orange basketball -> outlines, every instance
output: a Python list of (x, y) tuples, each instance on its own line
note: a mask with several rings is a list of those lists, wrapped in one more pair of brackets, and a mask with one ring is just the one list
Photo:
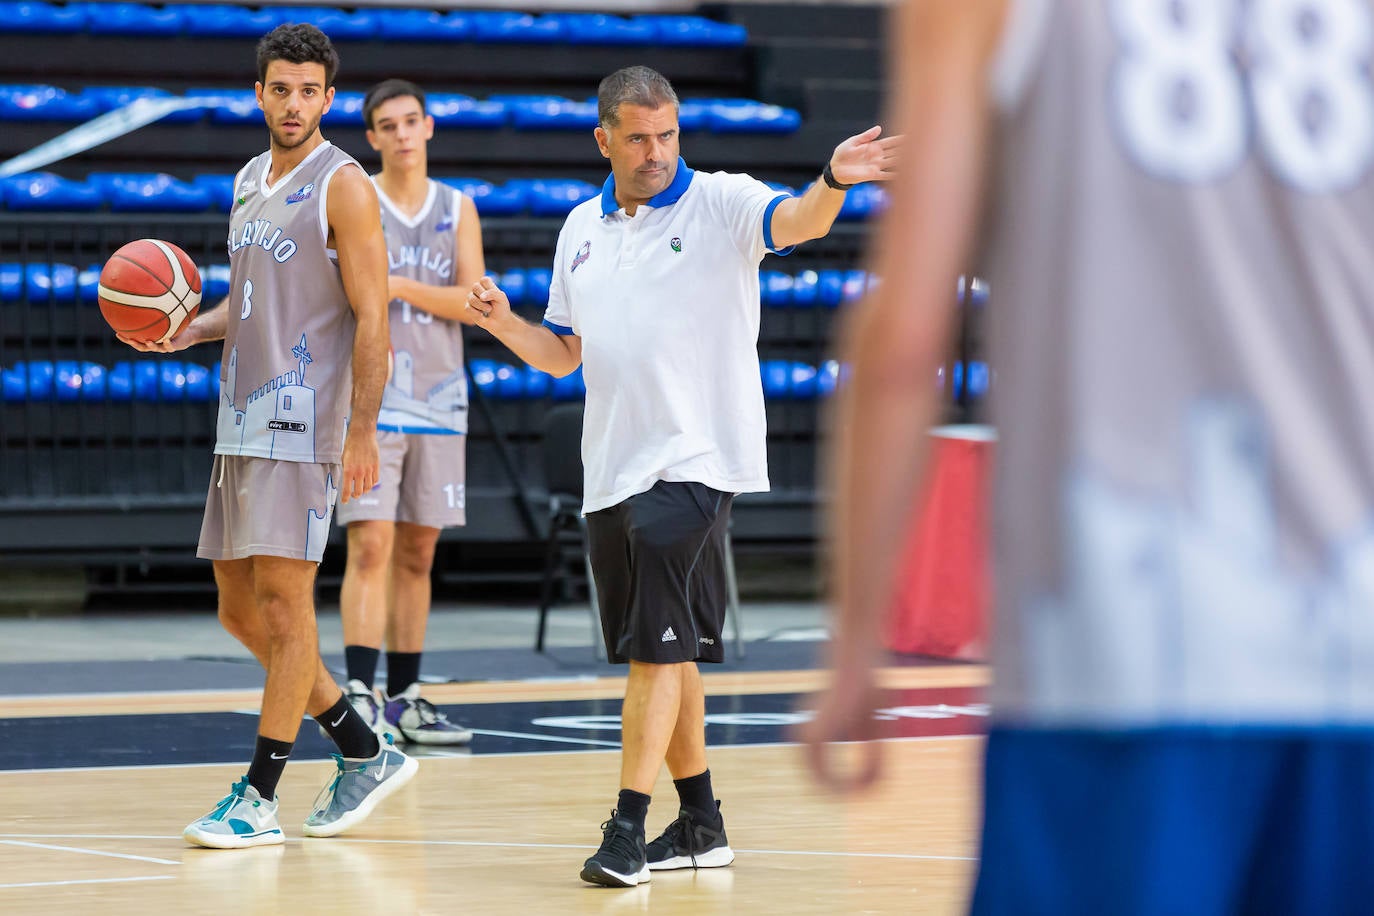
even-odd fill
[(201, 298), (201, 279), (197, 268), (186, 253), (171, 243), (153, 239), (141, 239), (126, 244), (115, 252), (102, 269), (99, 281), (98, 302), (101, 312), (112, 329), (128, 339), (143, 342), (160, 342), (171, 338), (197, 313)]

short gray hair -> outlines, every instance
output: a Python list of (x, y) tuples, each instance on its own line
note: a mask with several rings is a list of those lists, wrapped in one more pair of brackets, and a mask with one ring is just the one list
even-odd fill
[(651, 68), (643, 66), (633, 66), (618, 70), (602, 80), (598, 89), (598, 119), (603, 127), (615, 127), (619, 125), (619, 108), (621, 104), (627, 103), (650, 108), (657, 108), (671, 103), (675, 110), (679, 110), (679, 100), (672, 86), (664, 76)]

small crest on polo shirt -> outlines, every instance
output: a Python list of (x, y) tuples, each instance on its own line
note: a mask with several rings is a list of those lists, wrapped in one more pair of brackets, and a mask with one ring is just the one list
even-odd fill
[(570, 269), (570, 273), (575, 271), (578, 267), (589, 259), (591, 247), (590, 239), (582, 243), (577, 252), (574, 258)]
[(670, 241), (670, 247), (674, 252), (681, 253), (682, 249), (682, 241), (680, 237), (673, 237)]

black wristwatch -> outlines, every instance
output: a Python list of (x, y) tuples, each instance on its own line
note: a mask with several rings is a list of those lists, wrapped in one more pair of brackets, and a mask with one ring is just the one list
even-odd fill
[(851, 184), (840, 183), (835, 177), (829, 161), (827, 161), (822, 173), (822, 180), (831, 188), (838, 191), (846, 191), (855, 186)]

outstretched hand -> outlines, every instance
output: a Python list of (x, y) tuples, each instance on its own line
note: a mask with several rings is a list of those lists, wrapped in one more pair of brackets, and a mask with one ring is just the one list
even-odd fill
[(888, 180), (894, 177), (899, 158), (899, 151), (904, 139), (903, 135), (881, 138), (882, 125), (876, 125), (862, 133), (849, 138), (838, 145), (833, 152), (830, 162), (832, 172), (837, 181), (844, 184), (855, 184), (864, 182)]
[(170, 353), (180, 351), (201, 341), (194, 320), (186, 323), (174, 336), (164, 340), (142, 341), (135, 340), (116, 334), (117, 339), (129, 346), (142, 352), (155, 353)]

